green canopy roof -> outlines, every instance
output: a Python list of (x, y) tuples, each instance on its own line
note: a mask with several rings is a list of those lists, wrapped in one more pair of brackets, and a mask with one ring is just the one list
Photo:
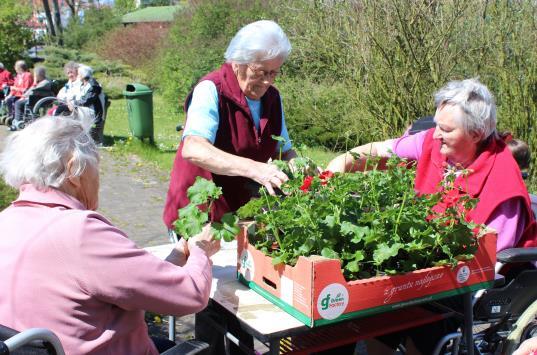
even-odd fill
[(157, 6), (153, 7), (148, 7), (132, 12), (125, 14), (122, 18), (122, 23), (126, 24), (128, 23), (151, 22), (168, 22), (172, 21), (176, 12), (180, 10), (183, 6)]

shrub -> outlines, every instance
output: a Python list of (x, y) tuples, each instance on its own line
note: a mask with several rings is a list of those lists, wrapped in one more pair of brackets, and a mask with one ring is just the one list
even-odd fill
[(97, 52), (101, 57), (113, 60), (117, 60), (135, 67), (142, 67), (152, 60), (157, 56), (161, 40), (168, 34), (168, 28), (149, 23), (142, 23), (126, 27), (120, 27), (113, 30), (105, 36), (102, 44), (97, 48)]

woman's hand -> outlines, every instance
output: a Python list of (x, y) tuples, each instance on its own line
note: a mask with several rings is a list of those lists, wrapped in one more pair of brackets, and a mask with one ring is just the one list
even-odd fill
[(280, 170), (276, 165), (267, 163), (255, 162), (251, 168), (251, 178), (255, 181), (264, 186), (271, 195), (275, 195), (274, 187), (281, 188), (281, 185), (287, 181), (288, 181), (287, 175)]
[(193, 237), (189, 238), (189, 239), (186, 245), (186, 253), (188, 257), (189, 253), (188, 250), (195, 246), (199, 247), (201, 249), (206, 253), (209, 258), (216, 253), (220, 248), (220, 240), (215, 240), (212, 235), (211, 230), (210, 224), (207, 224), (200, 233)]

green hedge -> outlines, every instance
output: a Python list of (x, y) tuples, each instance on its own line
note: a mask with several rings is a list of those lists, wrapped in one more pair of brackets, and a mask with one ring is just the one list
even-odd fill
[[(537, 5), (532, 0), (474, 2), (460, 0), (433, 2), (398, 0), (325, 1), (319, 0), (283, 0), (246, 2), (235, 0), (198, 0), (173, 24), (157, 65), (159, 69), (152, 84), (162, 90), (169, 105), (178, 109), (186, 95), (199, 78), (222, 63), (225, 49), (231, 38), (241, 26), (259, 19), (272, 19), (280, 23), (290, 38), (294, 50), (283, 69), (285, 75), (276, 82), (282, 94), (290, 132), (296, 143), (319, 144), (332, 149), (340, 149), (350, 143), (384, 139), (401, 134), (408, 125), (417, 118), (434, 113), (432, 94), (450, 80), (477, 77), (493, 91), (498, 101), (499, 130), (512, 130), (516, 137), (526, 140), (532, 148), (537, 146), (537, 136), (534, 131), (537, 114), (537, 26), (534, 20), (537, 16)], [(536, 176), (537, 169), (532, 169), (531, 175)], [(534, 151), (533, 166), (537, 156)]]

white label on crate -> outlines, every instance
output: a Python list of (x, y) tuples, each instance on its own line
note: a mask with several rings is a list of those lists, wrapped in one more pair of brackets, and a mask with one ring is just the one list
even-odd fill
[(290, 305), (293, 305), (293, 295), (294, 291), (293, 288), (294, 284), (292, 280), (284, 276), (281, 276), (280, 284), (281, 286), (281, 290), (280, 297), (282, 300)]
[(491, 313), (500, 313), (501, 311), (501, 306), (492, 306), (491, 309)]
[(251, 281), (254, 279), (255, 269), (252, 254), (246, 249), (242, 251), (240, 259), (240, 266), (239, 271), (247, 281)]
[(457, 271), (457, 280), (459, 283), (463, 283), (467, 281), (470, 275), (470, 270), (468, 266), (464, 265)]
[(348, 304), (349, 299), (348, 294), (346, 287), (341, 284), (334, 283), (327, 286), (320, 292), (317, 303), (317, 309), (321, 317), (325, 319), (332, 320), (338, 317), (343, 314)]

